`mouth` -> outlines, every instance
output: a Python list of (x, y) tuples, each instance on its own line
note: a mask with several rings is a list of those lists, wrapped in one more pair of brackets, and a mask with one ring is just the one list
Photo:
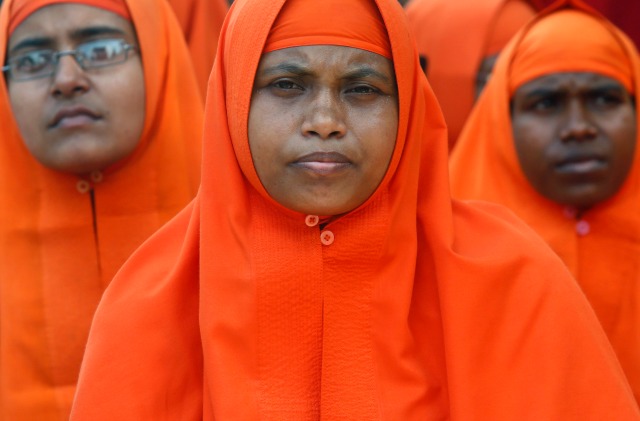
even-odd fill
[(352, 162), (344, 155), (337, 152), (314, 152), (296, 159), (291, 165), (295, 167), (303, 169), (317, 175), (325, 176), (334, 174), (342, 171), (352, 166)]
[(555, 166), (556, 172), (569, 175), (577, 175), (595, 173), (603, 171), (607, 169), (607, 161), (601, 157), (593, 155), (589, 156), (580, 156), (570, 157), (559, 162)]
[(101, 115), (84, 106), (73, 106), (71, 107), (67, 107), (60, 110), (55, 114), (49, 125), (49, 128), (73, 128), (85, 126), (101, 119)]

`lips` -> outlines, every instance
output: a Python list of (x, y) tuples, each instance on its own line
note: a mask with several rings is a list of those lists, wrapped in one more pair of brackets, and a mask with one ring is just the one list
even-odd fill
[(330, 175), (344, 170), (351, 166), (352, 162), (344, 155), (337, 152), (313, 152), (296, 159), (292, 164), (294, 166), (318, 175)]
[(51, 128), (69, 128), (83, 126), (91, 123), (101, 118), (100, 114), (84, 106), (78, 105), (60, 109), (54, 116), (49, 126)]
[(607, 160), (601, 156), (593, 154), (584, 154), (582, 155), (576, 155), (570, 156), (559, 161), (554, 167), (557, 173), (570, 175), (583, 175), (600, 172), (607, 169)]

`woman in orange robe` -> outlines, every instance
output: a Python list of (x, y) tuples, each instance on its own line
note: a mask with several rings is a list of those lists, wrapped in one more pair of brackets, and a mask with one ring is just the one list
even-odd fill
[(199, 87), (204, 101), (207, 90), (207, 85), (216, 53), (220, 30), (228, 9), (228, 4), (226, 0), (169, 0), (183, 31), (191, 56)]
[[(3, 146), (0, 150), (0, 302), (0, 421), (64, 420), (68, 418), (91, 320), (102, 293), (126, 258), (149, 236), (193, 198), (198, 188), (201, 150), (200, 138), (203, 110), (195, 79), (183, 70), (189, 57), (177, 22), (165, 0), (141, 0), (127, 4), (120, 0), (5, 0), (0, 15), (0, 62), (5, 63), (10, 36), (22, 30), (18, 24), (55, 7), (72, 7), (113, 11), (122, 22), (133, 21), (140, 53), (132, 53), (125, 63), (79, 73), (76, 81), (65, 81), (75, 93), (74, 104), (87, 103), (106, 92), (95, 93), (99, 76), (101, 83), (135, 60), (140, 60), (144, 74), (144, 107), (139, 141), (130, 155), (107, 167), (81, 176), (54, 170), (40, 163), (26, 147), (10, 102), (17, 102), (17, 88), (29, 93), (52, 90), (41, 102), (56, 105), (61, 93), (50, 87), (54, 78), (61, 78), (61, 65), (67, 69), (75, 62), (69, 57), (60, 57), (56, 75), (25, 81), (12, 80), (11, 69), (0, 84), (0, 129)], [(114, 109), (107, 109), (102, 120), (111, 126), (124, 125), (123, 121), (113, 122), (110, 118), (119, 113)], [(41, 116), (35, 107), (31, 111), (32, 129), (40, 126)], [(128, 90), (120, 95), (123, 108), (132, 96)], [(76, 64), (74, 72), (83, 72)], [(83, 121), (80, 115), (74, 124)], [(9, 90), (14, 90), (11, 100)]]
[[(633, 397), (595, 315), (562, 263), (529, 228), (501, 208), (493, 205), (469, 205), (452, 201), (449, 195), (446, 128), (435, 98), (421, 70), (405, 16), (397, 0), (236, 0), (228, 16), (206, 100), (203, 183), (195, 201), (135, 252), (104, 294), (91, 330), (71, 420), (389, 420), (640, 419)], [(327, 209), (350, 183), (367, 166), (373, 144), (389, 150), (387, 162), (373, 171), (381, 178), (345, 198), (345, 208)], [(285, 144), (280, 152), (302, 157), (283, 160), (270, 146)], [(353, 137), (374, 120), (374, 132), (363, 138)], [(346, 118), (368, 106), (367, 118)], [(306, 195), (301, 182), (324, 195)], [(377, 142), (392, 131), (386, 146)], [(282, 184), (268, 172), (282, 173)], [(393, 112), (377, 113), (386, 104)], [(273, 142), (259, 149), (266, 137)], [(380, 71), (379, 62), (391, 69)]]
[[(451, 159), (453, 197), (486, 200), (506, 205), (538, 232), (562, 259), (578, 281), (599, 317), (639, 401), (640, 397), (640, 269), (638, 261), (640, 250), (640, 215), (638, 211), (640, 166), (637, 129), (640, 70), (638, 54), (630, 41), (601, 15), (576, 1), (561, 3), (531, 24), (503, 54), (496, 66), (493, 77), (467, 124)], [(557, 117), (561, 124), (545, 137), (531, 138), (532, 131), (521, 129), (516, 119), (521, 108), (516, 98), (521, 89), (545, 78), (564, 90), (540, 86), (536, 91), (532, 86), (526, 116), (542, 116), (549, 122)], [(568, 106), (571, 91), (560, 84), (560, 78), (583, 73), (591, 79), (608, 77), (610, 81), (577, 91), (586, 105), (581, 114)], [(548, 158), (532, 157), (537, 168), (542, 168), (549, 187), (540, 187), (526, 170), (532, 153), (519, 153), (515, 141), (529, 135), (530, 145), (545, 144)], [(590, 199), (592, 204), (576, 194), (598, 190), (589, 187), (591, 182), (599, 182), (609, 172), (621, 181), (604, 196)], [(622, 134), (628, 139), (614, 144), (610, 127), (626, 121)], [(620, 116), (621, 105), (628, 109), (628, 120)], [(538, 120), (537, 130), (547, 130), (542, 119)], [(606, 158), (609, 170), (605, 171), (599, 162)], [(566, 195), (573, 191), (577, 192), (573, 198)], [(610, 90), (618, 84), (625, 88)], [(575, 114), (567, 114), (564, 110), (574, 110)]]
[(496, 57), (512, 36), (527, 22), (535, 16), (535, 9), (525, 0), (413, 0), (405, 7), (410, 25), (416, 39), (419, 54), (423, 57), (426, 64), (425, 72), (442, 108), (448, 128), (450, 146), (453, 147), (480, 91), (489, 76)]

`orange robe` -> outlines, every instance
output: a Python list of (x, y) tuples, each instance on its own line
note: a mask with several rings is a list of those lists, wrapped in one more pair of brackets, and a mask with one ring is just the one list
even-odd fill
[[(427, 76), (441, 106), (449, 132), (449, 141), (452, 148), (455, 143), (475, 101), (475, 86), (477, 73), (483, 59), (487, 56), (497, 54), (520, 27), (535, 15), (534, 9), (524, 0), (413, 0), (407, 6), (406, 11), (410, 25), (416, 39), (419, 54), (427, 59)], [(501, 20), (501, 13), (507, 13)]]
[[(454, 197), (486, 200), (506, 205), (538, 232), (562, 259), (578, 281), (596, 312), (618, 356), (635, 393), (636, 398), (640, 403), (640, 258), (640, 213), (637, 208), (640, 197), (640, 148), (636, 147), (634, 164), (624, 184), (614, 196), (590, 209), (577, 220), (574, 212), (540, 195), (529, 183), (521, 169), (515, 149), (511, 125), (509, 104), (510, 64), (518, 50), (523, 32), (515, 44), (510, 45), (497, 64), (493, 77), (465, 127), (451, 159), (452, 189)], [(636, 105), (639, 103), (640, 63), (634, 45), (616, 28), (602, 17), (591, 12), (621, 42), (632, 69)], [(565, 25), (568, 34), (593, 33)], [(563, 62), (563, 71), (596, 71), (586, 68), (570, 68)], [(549, 52), (541, 67), (555, 61)], [(559, 62), (567, 51), (561, 49), (556, 57)], [(564, 29), (549, 29), (548, 33), (555, 34)], [(553, 41), (557, 43), (557, 36), (549, 36)], [(602, 55), (600, 61), (606, 61), (606, 56)]]
[[(640, 419), (633, 397), (594, 313), (561, 262), (529, 228), (497, 205), (469, 205), (450, 200), (448, 186), (446, 126), (435, 98), (419, 66), (413, 41), (398, 0), (376, 0), (391, 41), (398, 87), (399, 113), (397, 143), (387, 174), (374, 194), (363, 205), (320, 228), (301, 214), (284, 208), (269, 197), (257, 177), (248, 145), (247, 126), (253, 79), (269, 29), (285, 0), (236, 1), (229, 15), (207, 95), (202, 184), (196, 200), (137, 250), (105, 293), (92, 327), (71, 420), (404, 420), (536, 420)], [(349, 12), (344, 0), (323, 3), (326, 13)], [(334, 235), (334, 242), (324, 246), (320, 236), (330, 230)]]
[[(143, 241), (195, 197), (199, 182), (203, 109), (195, 79), (183, 70), (189, 59), (179, 26), (165, 0), (137, 0), (129, 5), (137, 32), (145, 74), (146, 118), (141, 141), (131, 156), (102, 172), (95, 172), (85, 179), (45, 168), (32, 157), (24, 145), (13, 117), (5, 82), (0, 83), (0, 135), (3, 145), (0, 149), (0, 321), (0, 421), (40, 421), (68, 419), (91, 319), (104, 290), (122, 263)], [(4, 62), (8, 35), (7, 29), (14, 0), (5, 0), (0, 15), (0, 62)]]
[(216, 52), (220, 30), (228, 9), (227, 0), (169, 0), (183, 31), (191, 56), (198, 83), (203, 99), (206, 95), (208, 82)]

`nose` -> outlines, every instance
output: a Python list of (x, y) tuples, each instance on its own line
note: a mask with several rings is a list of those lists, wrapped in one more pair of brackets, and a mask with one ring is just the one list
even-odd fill
[(310, 103), (308, 104), (303, 123), (301, 128), (305, 137), (317, 137), (324, 140), (331, 139), (340, 139), (346, 134), (345, 113), (345, 106), (337, 93), (328, 88), (320, 90), (310, 97)]
[(569, 101), (566, 113), (567, 113), (565, 121), (560, 133), (560, 138), (564, 141), (581, 141), (593, 139), (597, 136), (597, 128), (591, 120), (591, 117), (586, 105), (580, 98), (574, 98)]
[(56, 69), (54, 73), (51, 89), (53, 97), (71, 97), (86, 92), (89, 88), (89, 82), (86, 74), (84, 70), (73, 55), (66, 55), (59, 58)]

